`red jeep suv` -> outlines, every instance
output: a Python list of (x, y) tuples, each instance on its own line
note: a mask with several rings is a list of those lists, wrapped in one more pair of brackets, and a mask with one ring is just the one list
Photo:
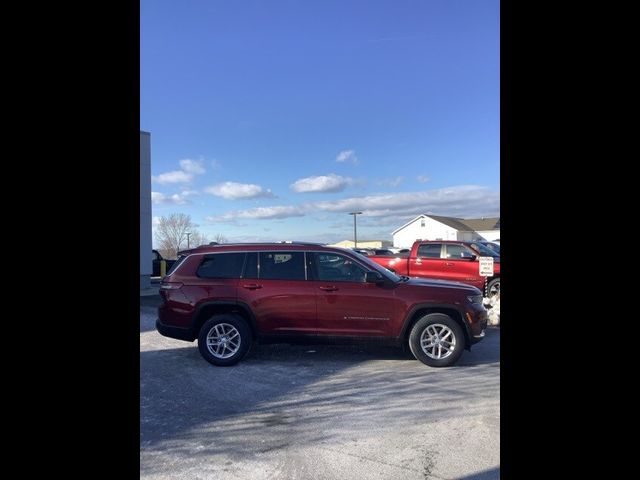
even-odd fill
[(306, 243), (229, 244), (198, 247), (182, 255), (160, 285), (161, 302), (156, 328), (164, 336), (189, 341), (197, 339), (200, 353), (211, 364), (223, 366), (233, 365), (243, 358), (254, 342), (273, 343), (328, 343), (363, 341), (409, 347), (417, 359), (432, 367), (442, 367), (454, 364), (464, 351), (484, 337), (487, 318), (480, 291), (473, 286), (441, 280), (415, 279), (396, 275), (365, 257), (349, 250)]

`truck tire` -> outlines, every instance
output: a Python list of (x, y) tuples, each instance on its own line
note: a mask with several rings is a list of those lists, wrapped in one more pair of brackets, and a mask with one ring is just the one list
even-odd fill
[(223, 314), (214, 316), (204, 323), (199, 333), (198, 340), (198, 346), (201, 356), (210, 363), (217, 366), (230, 366), (239, 362), (247, 353), (251, 347), (252, 339), (251, 331), (246, 321), (241, 316), (230, 314)]
[(498, 277), (493, 279), (488, 283), (487, 287), (486, 296), (486, 297), (491, 298), (494, 294), (499, 294), (500, 290), (500, 277)]
[(416, 322), (411, 331), (408, 342), (412, 354), (423, 363), (432, 367), (446, 367), (455, 364), (462, 354), (465, 347), (465, 337), (460, 325), (448, 315), (440, 313), (433, 313), (424, 316)]

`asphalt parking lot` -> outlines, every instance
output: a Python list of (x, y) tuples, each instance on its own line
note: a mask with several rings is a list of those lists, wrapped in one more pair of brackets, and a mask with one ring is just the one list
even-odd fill
[(421, 479), (496, 479), (500, 477), (500, 328), (489, 328), (485, 339), (463, 355), (456, 367), (431, 369), (401, 350), (387, 347), (256, 345), (239, 365), (225, 368), (209, 365), (200, 355), (195, 344), (162, 337), (155, 330), (155, 297), (140, 297), (140, 477), (147, 479)]

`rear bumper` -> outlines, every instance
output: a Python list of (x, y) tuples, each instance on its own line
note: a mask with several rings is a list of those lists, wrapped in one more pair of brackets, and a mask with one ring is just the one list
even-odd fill
[(187, 341), (194, 341), (196, 337), (193, 332), (190, 328), (180, 328), (172, 326), (168, 326), (160, 322), (159, 317), (156, 321), (156, 328), (158, 332), (162, 335), (166, 337)]

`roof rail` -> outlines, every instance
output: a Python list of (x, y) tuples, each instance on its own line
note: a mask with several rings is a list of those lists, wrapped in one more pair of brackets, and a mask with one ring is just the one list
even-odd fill
[(285, 240), (287, 241), (267, 242), (232, 242), (220, 244), (215, 242), (211, 242), (208, 244), (202, 245), (196, 248), (213, 246), (217, 246), (242, 245), (278, 245), (282, 244), (303, 245), (326, 245), (326, 243), (316, 242), (309, 242), (297, 241)]
[(288, 244), (305, 245), (326, 245), (326, 243), (316, 242), (295, 241), (289, 240), (284, 240), (286, 241), (281, 241), (276, 243), (284, 244)]

